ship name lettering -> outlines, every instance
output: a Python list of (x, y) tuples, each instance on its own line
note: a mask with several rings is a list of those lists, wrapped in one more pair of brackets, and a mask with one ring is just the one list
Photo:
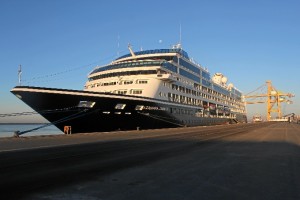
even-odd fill
[(166, 108), (164, 107), (148, 106), (146, 106), (142, 109), (147, 110), (166, 110)]

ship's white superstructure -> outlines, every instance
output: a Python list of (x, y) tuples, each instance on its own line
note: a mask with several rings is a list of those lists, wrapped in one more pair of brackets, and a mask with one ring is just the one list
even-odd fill
[(88, 76), (89, 80), (85, 86), (85, 90), (90, 91), (139, 96), (147, 97), (199, 107), (203, 113), (211, 111), (211, 115), (226, 117), (235, 117), (235, 113), (245, 113), (245, 105), (241, 98), (241, 92), (234, 87), (232, 83), (227, 84), (228, 78), (221, 73), (216, 73), (211, 80), (209, 71), (188, 57), (187, 53), (181, 49), (162, 49), (139, 52), (135, 53), (130, 49), (130, 54), (121, 57), (115, 60), (109, 65), (102, 67), (98, 67)]

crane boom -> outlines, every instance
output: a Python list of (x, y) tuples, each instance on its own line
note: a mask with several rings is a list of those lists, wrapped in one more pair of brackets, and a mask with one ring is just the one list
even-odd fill
[[(270, 121), (271, 119), (271, 113), (273, 112), (277, 113), (278, 118), (282, 118), (281, 103), (285, 102), (289, 104), (293, 102), (284, 98), (286, 97), (290, 97), (288, 98), (294, 97), (294, 95), (290, 93), (283, 93), (278, 91), (272, 84), (270, 80), (268, 80), (267, 82), (266, 80), (267, 92), (268, 93), (252, 95), (248, 95), (244, 96), (245, 100), (247, 98), (267, 98), (266, 100), (252, 101), (245, 101), (246, 104), (250, 104), (267, 103), (267, 121)], [(261, 88), (263, 87), (258, 87)]]

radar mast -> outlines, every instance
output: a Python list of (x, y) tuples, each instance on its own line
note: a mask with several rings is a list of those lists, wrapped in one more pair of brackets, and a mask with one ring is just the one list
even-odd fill
[(130, 42), (128, 45), (128, 48), (132, 56), (132, 57), (136, 57), (135, 53), (133, 52)]

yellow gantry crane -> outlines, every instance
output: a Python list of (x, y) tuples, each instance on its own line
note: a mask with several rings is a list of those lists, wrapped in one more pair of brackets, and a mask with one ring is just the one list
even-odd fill
[[(289, 98), (294, 97), (294, 95), (290, 93), (286, 93), (278, 91), (272, 84), (270, 80), (268, 80), (265, 84), (257, 89), (257, 90), (263, 88), (265, 85), (267, 88), (267, 93), (252, 95), (245, 95), (244, 97), (245, 99), (250, 98), (260, 98), (260, 100), (255, 101), (245, 101), (246, 104), (252, 104), (263, 103), (267, 103), (267, 121), (270, 121), (272, 117), (271, 118), (271, 113), (277, 113), (277, 118), (280, 119), (282, 118), (281, 103), (286, 102), (284, 103), (290, 104), (294, 103), (290, 100), (286, 98), (288, 97)], [(263, 98), (268, 98), (265, 100), (261, 100)]]

